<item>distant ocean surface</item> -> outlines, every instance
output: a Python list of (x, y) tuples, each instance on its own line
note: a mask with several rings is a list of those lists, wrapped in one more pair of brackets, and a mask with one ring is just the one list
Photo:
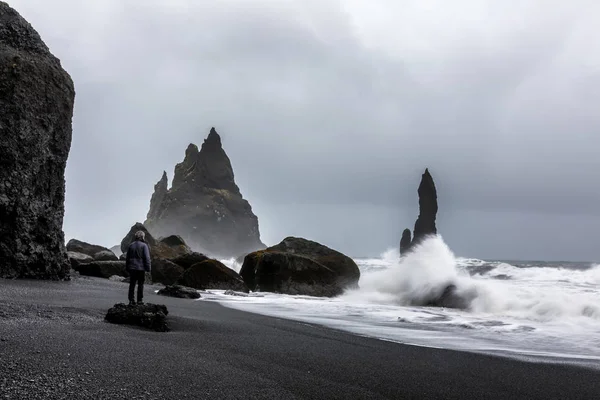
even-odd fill
[[(263, 293), (252, 293), (246, 297), (225, 295), (223, 291), (213, 290), (204, 293), (202, 301), (217, 301), (226, 306), (246, 311), (322, 325), (376, 338), (423, 346), (500, 354), (539, 361), (579, 363), (600, 367), (600, 265), (588, 263), (509, 262), (457, 258), (439, 236), (424, 242), (419, 249), (400, 261), (397, 251), (388, 251), (379, 258), (355, 260), (361, 269), (360, 289), (349, 291), (336, 299)], [(442, 290), (450, 283), (455, 284), (460, 295), (470, 305), (466, 310), (417, 306), (420, 298)], [(232, 260), (225, 260), (226, 264), (238, 271), (240, 267)]]

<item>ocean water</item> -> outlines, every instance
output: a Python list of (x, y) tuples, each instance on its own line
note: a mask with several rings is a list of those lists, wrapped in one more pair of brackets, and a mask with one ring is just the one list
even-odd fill
[[(600, 265), (589, 263), (507, 262), (457, 258), (439, 235), (427, 240), (412, 253), (400, 261), (397, 251), (391, 250), (374, 259), (355, 259), (361, 271), (360, 289), (350, 290), (337, 298), (321, 298), (268, 293), (253, 293), (243, 296), (226, 295), (220, 290), (206, 291), (200, 301), (217, 301), (225, 306), (256, 313), (327, 326), (374, 338), (422, 346), (453, 349), (496, 354), (539, 361), (576, 363), (600, 367)], [(440, 308), (421, 306), (427, 298), (441, 293), (448, 284), (456, 284), (456, 293), (464, 302), (465, 309)], [(232, 260), (224, 260), (230, 267), (239, 271), (240, 266)]]

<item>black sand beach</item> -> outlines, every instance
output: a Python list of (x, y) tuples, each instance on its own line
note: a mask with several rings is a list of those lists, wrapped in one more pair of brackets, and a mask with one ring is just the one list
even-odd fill
[(563, 365), (536, 364), (483, 355), (410, 346), (361, 337), (317, 326), (231, 310), (215, 303), (167, 298), (152, 294), (152, 287), (147, 287), (145, 301), (168, 305), (172, 333), (159, 333), (105, 323), (103, 318), (107, 309), (126, 298), (126, 284), (100, 279), (77, 278), (70, 282), (53, 282), (0, 280), (0, 399), (377, 399), (596, 399), (600, 397), (600, 371)]

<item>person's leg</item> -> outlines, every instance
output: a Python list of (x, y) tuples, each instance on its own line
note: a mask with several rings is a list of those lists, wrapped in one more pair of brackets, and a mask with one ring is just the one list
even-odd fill
[(138, 281), (137, 303), (142, 303), (143, 301), (143, 294), (145, 278), (145, 271), (137, 271), (139, 272)]
[(137, 271), (130, 270), (129, 273), (130, 280), (129, 285), (128, 299), (130, 303), (134, 303), (134, 293), (136, 282), (136, 276), (135, 272)]

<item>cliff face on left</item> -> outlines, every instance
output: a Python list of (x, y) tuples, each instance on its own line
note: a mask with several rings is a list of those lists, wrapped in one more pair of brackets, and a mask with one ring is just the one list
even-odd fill
[(61, 66), (60, 61), (54, 57), (33, 27), (16, 12), (5, 3), (0, 1), (0, 267), (0, 277), (10, 278), (63, 279), (70, 277), (64, 242), (63, 223), (65, 188), (64, 173), (71, 144), (73, 107), (75, 94), (74, 86), (70, 76)]

